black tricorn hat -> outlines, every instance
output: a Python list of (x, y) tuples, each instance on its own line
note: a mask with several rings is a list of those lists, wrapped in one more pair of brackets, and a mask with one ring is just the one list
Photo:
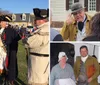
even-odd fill
[(12, 18), (10, 16), (6, 15), (1, 15), (0, 17), (0, 21), (4, 21), (11, 22), (12, 20)]
[(35, 8), (33, 10), (35, 16), (35, 20), (39, 20), (48, 18), (49, 16), (49, 9), (45, 10), (47, 9), (43, 9)]

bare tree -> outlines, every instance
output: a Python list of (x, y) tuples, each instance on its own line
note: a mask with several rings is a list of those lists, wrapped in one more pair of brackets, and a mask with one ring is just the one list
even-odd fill
[(10, 12), (6, 10), (2, 10), (0, 7), (0, 15), (10, 14)]

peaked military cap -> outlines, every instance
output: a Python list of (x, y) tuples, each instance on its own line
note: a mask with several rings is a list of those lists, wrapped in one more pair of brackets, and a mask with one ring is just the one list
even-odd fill
[(43, 9), (35, 8), (33, 10), (35, 17), (36, 20), (39, 20), (48, 18), (49, 14), (49, 9), (45, 10), (47, 9)]
[(11, 22), (12, 20), (12, 18), (10, 16), (6, 15), (1, 15), (0, 17), (0, 21), (4, 21)]

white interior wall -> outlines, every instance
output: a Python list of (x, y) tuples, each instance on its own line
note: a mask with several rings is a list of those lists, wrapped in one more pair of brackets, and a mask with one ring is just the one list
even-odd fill
[[(80, 56), (80, 48), (82, 45), (86, 45), (88, 47), (88, 51), (89, 55), (96, 55), (97, 58), (99, 63), (100, 63), (100, 43), (71, 43), (74, 44), (75, 48), (75, 60), (76, 62), (76, 57), (79, 56)], [(95, 45), (95, 50), (94, 48)], [(93, 51), (94, 49), (94, 53)]]

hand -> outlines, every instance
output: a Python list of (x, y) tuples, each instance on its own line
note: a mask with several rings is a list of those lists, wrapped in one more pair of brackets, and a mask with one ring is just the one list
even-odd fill
[(92, 81), (92, 77), (88, 79), (88, 83), (90, 83)]
[(78, 81), (78, 78), (75, 80)]
[(72, 23), (74, 19), (73, 18), (71, 14), (68, 14), (66, 18), (67, 18), (66, 21), (68, 25)]
[(0, 39), (0, 46), (4, 46), (3, 45), (1, 38)]
[(28, 44), (27, 41), (29, 39), (25, 38), (23, 40), (22, 38), (22, 42), (25, 44)]
[(78, 78), (76, 78), (76, 83), (78, 83)]

